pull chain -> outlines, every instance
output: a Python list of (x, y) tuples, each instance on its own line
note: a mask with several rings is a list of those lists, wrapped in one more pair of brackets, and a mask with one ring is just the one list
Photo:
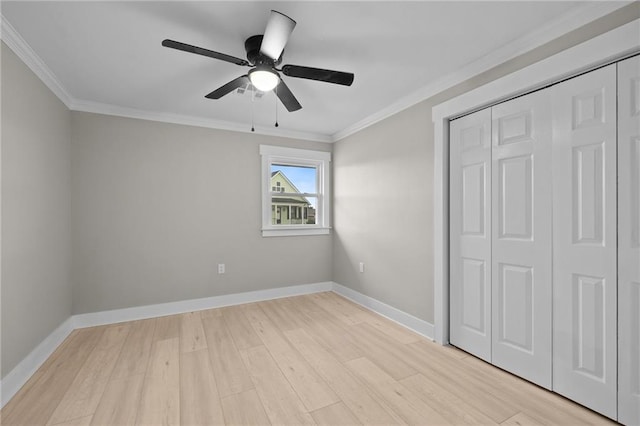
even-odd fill
[(254, 108), (255, 92), (255, 88), (252, 84), (251, 86), (252, 87), (251, 106), (251, 132), (255, 132), (254, 123)]
[(276, 128), (279, 127), (278, 120), (278, 98), (277, 94), (278, 86), (276, 86), (275, 89), (275, 116), (276, 114), (275, 126)]

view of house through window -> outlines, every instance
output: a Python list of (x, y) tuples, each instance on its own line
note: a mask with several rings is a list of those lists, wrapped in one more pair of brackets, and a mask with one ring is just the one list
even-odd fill
[(317, 235), (326, 235), (330, 233), (330, 169), (331, 153), (327, 152), (266, 145), (260, 145), (262, 186), (262, 237)]
[(315, 225), (318, 196), (318, 172), (316, 167), (279, 164), (271, 164), (271, 225)]

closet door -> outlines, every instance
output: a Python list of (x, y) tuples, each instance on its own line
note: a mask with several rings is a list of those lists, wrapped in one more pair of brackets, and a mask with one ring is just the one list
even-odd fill
[(492, 363), (544, 387), (551, 389), (552, 282), (551, 259), (552, 183), (551, 174), (551, 129), (550, 94), (548, 90), (542, 90), (492, 107), (492, 236)]
[(617, 223), (616, 193), (616, 68), (614, 64), (561, 83), (552, 88), (554, 112), (553, 123), (553, 356), (553, 389), (558, 392), (611, 418), (616, 418), (617, 362), (617, 311), (616, 227)]
[(619, 363), (618, 370), (619, 389), (618, 400), (618, 420), (625, 424), (640, 424), (640, 57), (637, 56), (618, 63), (618, 194), (618, 289), (619, 293), (618, 312)]
[(491, 110), (487, 109), (450, 122), (450, 340), (452, 344), (487, 361), (491, 361), (491, 168)]

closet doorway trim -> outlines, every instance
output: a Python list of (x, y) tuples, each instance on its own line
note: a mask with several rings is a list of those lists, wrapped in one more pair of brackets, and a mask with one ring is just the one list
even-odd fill
[(638, 37), (640, 33), (640, 18), (547, 58), (438, 105), (432, 109), (432, 119), (434, 123), (434, 274), (434, 318), (435, 340), (441, 344), (449, 344), (449, 278), (448, 274), (449, 262), (449, 192), (448, 183), (449, 169), (448, 146), (448, 123), (452, 119), (526, 93), (534, 91), (565, 79), (640, 52)]

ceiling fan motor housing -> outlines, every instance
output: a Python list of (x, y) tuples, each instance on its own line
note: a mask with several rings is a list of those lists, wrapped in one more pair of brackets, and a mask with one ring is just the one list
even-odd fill
[(253, 65), (263, 65), (276, 66), (280, 64), (282, 60), (282, 55), (275, 61), (267, 56), (260, 53), (260, 50), (263, 38), (263, 35), (255, 35), (248, 38), (245, 42), (245, 49), (247, 53), (247, 58), (249, 62)]

